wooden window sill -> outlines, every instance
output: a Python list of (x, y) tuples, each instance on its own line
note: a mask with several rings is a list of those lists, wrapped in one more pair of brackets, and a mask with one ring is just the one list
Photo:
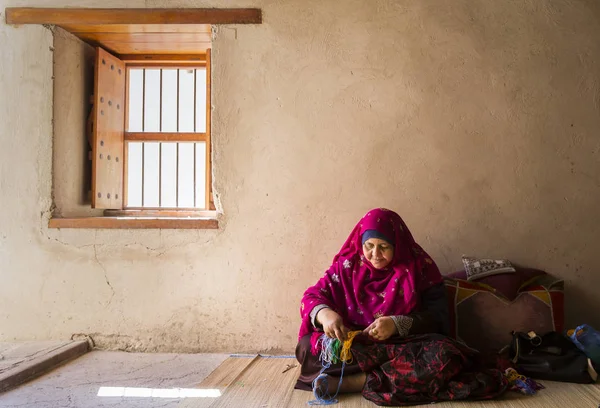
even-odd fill
[(54, 218), (49, 219), (49, 228), (72, 228), (95, 229), (218, 229), (218, 220), (215, 218), (198, 217), (194, 218), (168, 217), (105, 217)]

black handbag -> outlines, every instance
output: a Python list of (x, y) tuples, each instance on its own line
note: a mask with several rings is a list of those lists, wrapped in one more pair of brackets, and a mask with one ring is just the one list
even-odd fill
[(571, 342), (568, 338), (561, 334), (553, 331), (540, 336), (533, 332), (526, 333), (520, 332), (512, 332), (512, 339), (509, 351), (509, 357), (516, 366), (519, 373), (532, 378), (546, 380), (586, 384), (595, 382), (598, 377), (590, 359)]

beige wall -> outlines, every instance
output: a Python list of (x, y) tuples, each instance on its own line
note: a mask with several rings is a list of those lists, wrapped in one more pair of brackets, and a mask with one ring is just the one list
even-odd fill
[[(320, 276), (358, 218), (370, 207), (384, 206), (397, 210), (445, 273), (459, 268), (461, 254), (507, 258), (563, 277), (567, 282), (568, 323), (589, 322), (599, 327), (600, 260), (597, 241), (600, 230), (600, 4), (595, 0), (312, 1), (218, 1), (218, 6), (262, 6), (264, 25), (220, 28), (214, 43), (214, 176), (223, 213), (219, 231), (164, 231), (48, 230), (46, 226), (52, 204), (52, 32), (40, 26), (11, 27), (0, 23), (0, 287), (0, 340), (63, 339), (74, 333), (91, 333), (100, 346), (133, 350), (191, 351), (292, 352), (299, 322), (298, 309), (300, 294)], [(121, 1), (0, 1), (1, 11), (8, 5), (121, 7)], [(128, 1), (129, 7), (216, 6), (215, 1)], [(68, 103), (54, 108), (56, 115), (65, 115)], [(71, 73), (55, 72), (57, 82)], [(74, 121), (68, 136), (82, 127)]]
[(93, 93), (94, 79), (94, 63), (95, 55), (94, 48), (71, 34), (54, 26), (53, 57), (53, 70), (54, 74), (53, 89), (53, 142), (52, 181), (54, 205), (54, 215), (64, 217), (101, 216), (104, 211), (91, 209), (91, 162), (88, 157), (91, 147), (88, 137), (87, 119), (92, 106), (90, 98)]

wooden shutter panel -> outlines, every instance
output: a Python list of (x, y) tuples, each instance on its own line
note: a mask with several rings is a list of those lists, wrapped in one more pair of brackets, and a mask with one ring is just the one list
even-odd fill
[(96, 50), (94, 101), (94, 125), (92, 149), (92, 208), (113, 209), (121, 209), (123, 204), (123, 180), (125, 113), (125, 100), (126, 72), (124, 62), (99, 47)]

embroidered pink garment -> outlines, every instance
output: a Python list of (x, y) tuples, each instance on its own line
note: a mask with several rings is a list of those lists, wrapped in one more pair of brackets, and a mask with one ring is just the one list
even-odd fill
[[(342, 316), (345, 326), (351, 329), (363, 329), (380, 316), (408, 315), (418, 307), (420, 292), (442, 282), (442, 277), (435, 263), (414, 240), (412, 235), (399, 215), (393, 211), (382, 209), (375, 209), (368, 212), (355, 227), (338, 254), (334, 257), (332, 265), (316, 284), (305, 291), (301, 304), (302, 323), (299, 332), (299, 338), (317, 332), (310, 320), (310, 313), (316, 305), (325, 304)], [(376, 230), (386, 236), (394, 239), (394, 257), (389, 266), (382, 270), (375, 269), (363, 255), (361, 237), (366, 230)], [(310, 343), (316, 342), (316, 334)]]

